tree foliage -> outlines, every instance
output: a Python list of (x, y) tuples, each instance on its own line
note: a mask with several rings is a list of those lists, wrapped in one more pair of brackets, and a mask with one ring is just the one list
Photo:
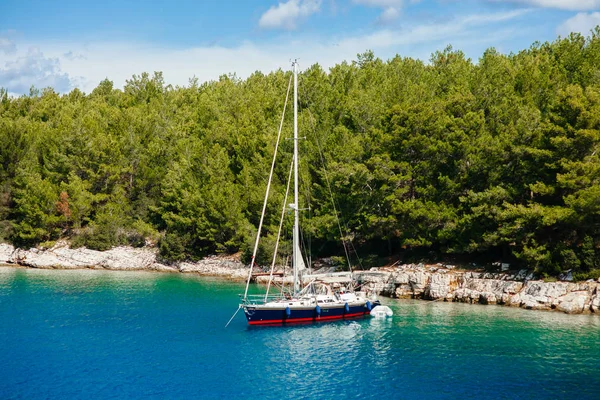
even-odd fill
[[(369, 51), (325, 71), (318, 65), (309, 66), (300, 76), (299, 113), (302, 141), (301, 189), (306, 237), (311, 236), (313, 255), (341, 254), (340, 233), (353, 248), (379, 255), (410, 251), (428, 255), (504, 260), (537, 268), (541, 273), (554, 274), (570, 268), (581, 276), (600, 267), (600, 27), (586, 37), (576, 34), (548, 43), (537, 43), (519, 53), (505, 55), (489, 48), (476, 63), (450, 47), (434, 53), (428, 63), (398, 56), (384, 62)], [(150, 237), (160, 238), (160, 252), (166, 259), (181, 260), (218, 252), (246, 251), (254, 241), (280, 116), (289, 80), (289, 72), (278, 71), (265, 75), (258, 72), (243, 80), (231, 74), (203, 84), (194, 79), (185, 87), (167, 86), (161, 73), (134, 75), (121, 90), (105, 79), (88, 95), (76, 89), (62, 96), (48, 87), (17, 98), (0, 97), (0, 238), (24, 247), (70, 235), (74, 243), (100, 249), (125, 243), (141, 245)], [(274, 238), (285, 191), (292, 143), (283, 141), (263, 235)], [(292, 124), (288, 114), (283, 125), (285, 136), (291, 136)]]

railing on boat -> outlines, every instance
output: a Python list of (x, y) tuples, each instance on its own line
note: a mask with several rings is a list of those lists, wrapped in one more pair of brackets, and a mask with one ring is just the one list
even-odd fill
[(262, 295), (258, 294), (259, 295), (247, 295), (246, 300), (242, 299), (243, 304), (251, 305), (256, 304), (262, 304), (273, 301), (283, 300), (286, 298), (285, 295), (279, 294), (265, 296), (263, 293)]

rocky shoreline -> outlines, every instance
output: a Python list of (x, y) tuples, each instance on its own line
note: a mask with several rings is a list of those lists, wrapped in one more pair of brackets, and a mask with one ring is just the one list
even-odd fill
[(412, 298), (437, 301), (448, 301), (478, 304), (495, 304), (535, 310), (555, 310), (571, 314), (580, 314), (584, 313), (600, 315), (600, 282), (591, 281), (583, 282), (546, 282), (542, 280), (535, 280), (533, 274), (523, 270), (513, 273), (491, 273), (455, 270), (453, 266), (436, 265), (411, 264), (388, 268), (374, 268), (370, 271), (363, 271), (356, 274), (365, 291), (397, 298)]
[(245, 280), (248, 274), (248, 269), (234, 256), (217, 256), (207, 257), (197, 262), (182, 262), (170, 265), (159, 263), (157, 256), (157, 249), (148, 247), (136, 248), (124, 246), (111, 249), (107, 251), (98, 251), (85, 248), (72, 249), (65, 243), (59, 243), (50, 249), (42, 250), (33, 248), (28, 250), (15, 248), (11, 245), (0, 243), (0, 264), (14, 265), (42, 269), (95, 269), (131, 271), (139, 270), (165, 272), (196, 273), (203, 275)]
[[(393, 267), (383, 267), (354, 273), (365, 292), (396, 298), (405, 298), (485, 304), (495, 304), (537, 310), (554, 310), (574, 314), (586, 313), (600, 315), (600, 282), (547, 282), (535, 279), (526, 269), (513, 273), (495, 273), (458, 270), (452, 266), (441, 265), (406, 264)], [(117, 247), (107, 251), (97, 251), (84, 248), (72, 249), (65, 243), (59, 243), (51, 249), (17, 249), (8, 244), (0, 243), (0, 264), (16, 265), (33, 268), (50, 269), (77, 269), (136, 270), (189, 273), (243, 280), (248, 277), (248, 268), (235, 256), (213, 256), (194, 263), (184, 262), (168, 265), (158, 262), (156, 248)]]

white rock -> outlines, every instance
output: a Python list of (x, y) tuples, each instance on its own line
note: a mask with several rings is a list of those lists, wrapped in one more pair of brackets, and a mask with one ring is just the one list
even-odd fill
[(148, 270), (168, 272), (197, 272), (203, 274), (246, 279), (248, 271), (242, 263), (230, 258), (218, 257), (209, 257), (196, 263), (182, 263), (176, 266), (165, 265), (156, 261), (157, 249), (151, 248), (116, 247), (107, 251), (97, 251), (84, 248), (71, 249), (64, 243), (59, 243), (51, 249), (46, 250), (32, 249), (26, 250), (13, 248), (9, 245), (0, 244), (0, 263), (5, 258), (9, 262), (36, 268), (45, 268), (72, 269), (83, 268), (117, 270)]
[(483, 304), (496, 304), (497, 302), (497, 297), (494, 293), (490, 292), (482, 292), (479, 298), (479, 302)]
[(409, 274), (409, 283), (411, 287), (413, 292), (413, 296), (417, 297), (418, 296), (422, 295), (429, 280), (429, 275), (422, 271), (416, 271)]
[(564, 282), (553, 282), (531, 281), (526, 284), (523, 292), (536, 298), (539, 303), (546, 303), (549, 307), (556, 303), (556, 299), (566, 294), (569, 290), (569, 284)]
[(476, 290), (471, 290), (470, 296), (471, 303), (478, 303), (480, 299), (481, 294), (482, 293)]
[(505, 303), (511, 306), (520, 306), (522, 302), (521, 295), (522, 297), (521, 293), (517, 293), (509, 297), (508, 301), (505, 301)]
[(223, 261), (216, 257), (209, 257), (194, 263), (184, 262), (177, 265), (180, 272), (195, 272), (203, 275), (218, 276), (240, 279), (246, 279), (248, 275), (249, 271), (242, 263), (230, 261)]
[(538, 307), (538, 303), (535, 298), (535, 297), (528, 294), (522, 294), (521, 297), (521, 306), (528, 309), (535, 309)]
[(453, 299), (454, 301), (463, 302), (466, 295), (465, 292), (466, 291), (470, 289), (460, 288), (456, 290), (455, 290), (453, 294)]
[(176, 268), (178, 267), (163, 264), (159, 263), (153, 263), (147, 268), (150, 270), (160, 272), (178, 272), (180, 271)]
[(390, 278), (394, 283), (399, 284), (409, 284), (409, 274), (405, 272), (398, 272), (400, 273), (392, 274)]
[(0, 243), (0, 264), (6, 264), (12, 262), (11, 259), (13, 253), (14, 253), (15, 249), (13, 246), (5, 243)]
[(451, 290), (450, 286), (451, 278), (448, 274), (435, 273), (430, 276), (429, 283), (425, 289), (425, 297), (429, 299), (433, 300), (441, 298), (445, 298)]
[(412, 287), (408, 284), (402, 284), (398, 286), (397, 286), (395, 290), (395, 297), (400, 298), (410, 298), (412, 297), (414, 292), (413, 291)]
[(579, 292), (571, 292), (559, 298), (559, 302), (557, 306), (557, 309), (566, 313), (583, 313), (585, 304), (589, 301), (590, 297), (588, 292), (581, 291)]
[(596, 294), (591, 299), (591, 311), (596, 313), (600, 311), (600, 295)]
[(19, 264), (35, 268), (42, 268), (46, 269), (53, 268), (67, 269), (88, 268), (100, 268), (114, 270), (138, 270), (149, 269), (156, 262), (156, 249), (145, 248), (119, 247), (103, 252), (84, 248), (72, 249), (65, 247), (55, 247), (51, 249), (43, 251), (36, 249), (25, 250), (17, 249), (12, 257), (12, 261)]

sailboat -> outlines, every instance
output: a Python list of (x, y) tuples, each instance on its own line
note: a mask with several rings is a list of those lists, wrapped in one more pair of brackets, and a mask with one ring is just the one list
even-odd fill
[(267, 325), (326, 321), (360, 317), (369, 314), (372, 308), (380, 303), (368, 299), (365, 293), (356, 291), (352, 272), (308, 275), (300, 249), (299, 238), (298, 175), (298, 63), (294, 60), (293, 65), (294, 97), (294, 145), (292, 167), (294, 178), (294, 195), (293, 202), (288, 206), (293, 210), (294, 218), (292, 252), (293, 284), (290, 292), (276, 295), (269, 295), (268, 291), (271, 281), (267, 287), (267, 293), (263, 295), (248, 295), (248, 289), (254, 266), (259, 237), (271, 180), (270, 178), (256, 241), (246, 288), (240, 306), (244, 311), (249, 325)]

